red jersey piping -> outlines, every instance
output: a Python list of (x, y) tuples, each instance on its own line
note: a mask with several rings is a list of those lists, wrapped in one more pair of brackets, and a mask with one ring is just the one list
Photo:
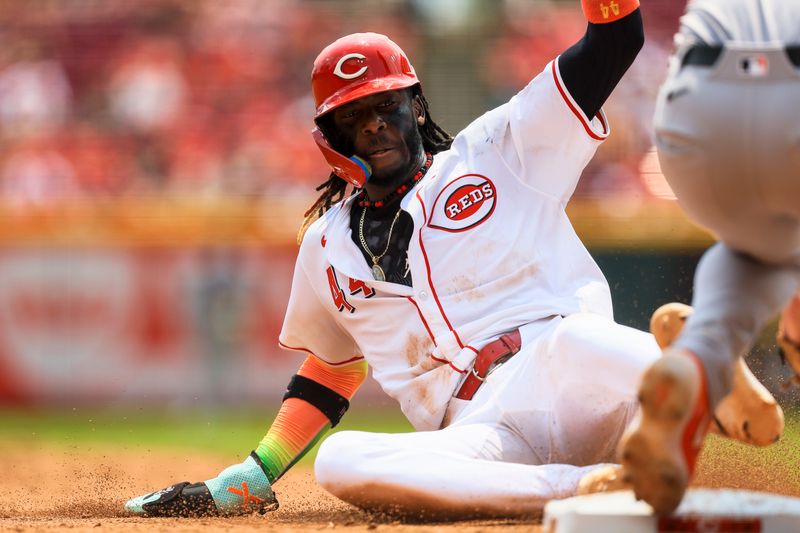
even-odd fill
[(603, 128), (603, 136), (599, 135), (593, 131), (590, 125), (586, 120), (584, 114), (577, 109), (571, 99), (566, 90), (562, 86), (556, 66), (557, 60), (552, 60), (552, 71), (555, 84), (564, 101), (572, 112), (580, 121), (588, 135), (595, 140), (602, 141), (608, 136), (608, 128), (601, 112), (599, 112), (596, 116), (600, 121)]
[(434, 346), (438, 346), (435, 338), (430, 329), (428, 324), (415, 300), (412, 297), (408, 296), (406, 298), (414, 305), (425, 328), (434, 345)]
[[(454, 335), (457, 342), (460, 348), (464, 349), (464, 344), (461, 340), (458, 334), (452, 326), (444, 311), (432, 281), (431, 270), (427, 254), (422, 239), (422, 229), (418, 233), (418, 239), (423, 256), (427, 272), (427, 276), (430, 288), (441, 314), (447, 326)], [(417, 190), (416, 195), (422, 206), (424, 219), (423, 222), (423, 226), (427, 226), (427, 215), (425, 205), (418, 191)]]
[(356, 356), (350, 359), (340, 362), (330, 362), (319, 356), (306, 348), (289, 346), (279, 341), (278, 343), (281, 347), (289, 350), (305, 352), (319, 359), (326, 364), (332, 366), (339, 366), (351, 363), (365, 358), (362, 356)]

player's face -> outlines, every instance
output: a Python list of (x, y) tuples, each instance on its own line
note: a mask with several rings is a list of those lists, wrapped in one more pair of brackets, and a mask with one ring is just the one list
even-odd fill
[(384, 92), (364, 97), (337, 108), (332, 112), (334, 125), (342, 142), (352, 149), (352, 153), (366, 160), (372, 168), (372, 175), (369, 179), (369, 183), (379, 185), (388, 185), (402, 181), (414, 170), (422, 151), (422, 141), (417, 124), (417, 118), (422, 112), (422, 107), (418, 99), (412, 96), (410, 90), (398, 90)]

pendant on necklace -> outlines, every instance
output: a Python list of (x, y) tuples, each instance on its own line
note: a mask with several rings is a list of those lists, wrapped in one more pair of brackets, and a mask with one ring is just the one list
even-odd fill
[(372, 269), (373, 276), (376, 280), (381, 281), (385, 281), (385, 276), (384, 272), (380, 266), (376, 263), (377, 264), (373, 264)]

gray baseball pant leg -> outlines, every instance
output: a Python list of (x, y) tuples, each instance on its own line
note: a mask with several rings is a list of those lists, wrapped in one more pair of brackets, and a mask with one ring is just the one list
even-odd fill
[(789, 300), (798, 287), (798, 271), (791, 267), (780, 267), (763, 263), (732, 250), (720, 241), (703, 255), (695, 275), (693, 306), (696, 312), (691, 316), (674, 346), (690, 350), (703, 360), (708, 380), (710, 402), (714, 406), (731, 391), (734, 367), (731, 363), (736, 357), (743, 356), (766, 322), (776, 315)]

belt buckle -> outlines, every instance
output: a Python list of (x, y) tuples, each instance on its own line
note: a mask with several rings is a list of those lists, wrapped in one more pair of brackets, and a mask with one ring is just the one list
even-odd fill
[(470, 371), (473, 376), (478, 380), (483, 383), (488, 377), (492, 370), (490, 367), (490, 369), (487, 373), (486, 377), (483, 377), (478, 374), (475, 368), (474, 363)]
[(499, 357), (492, 363), (487, 371), (486, 376), (483, 377), (478, 374), (475, 368), (474, 364), (470, 371), (476, 379), (483, 383), (497, 368), (509, 360), (516, 352), (509, 351), (509, 352)]

